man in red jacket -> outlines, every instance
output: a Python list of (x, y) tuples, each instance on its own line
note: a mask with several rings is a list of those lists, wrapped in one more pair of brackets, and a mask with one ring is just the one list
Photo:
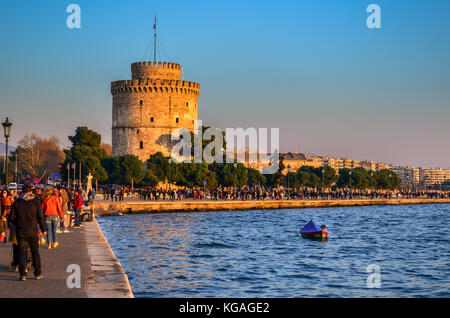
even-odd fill
[(78, 191), (75, 191), (75, 195), (73, 203), (73, 209), (75, 212), (75, 223), (74, 228), (79, 228), (81, 224), (81, 215), (82, 201), (83, 201), (81, 196), (79, 192), (82, 190)]

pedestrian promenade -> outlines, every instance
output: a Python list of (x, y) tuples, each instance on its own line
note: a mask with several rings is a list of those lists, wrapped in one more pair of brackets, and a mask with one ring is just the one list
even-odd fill
[[(19, 272), (10, 272), (8, 267), (12, 257), (12, 243), (0, 243), (0, 298), (124, 298), (132, 298), (133, 294), (126, 275), (120, 263), (115, 256), (96, 221), (82, 223), (82, 227), (77, 229), (71, 228), (69, 233), (58, 234), (59, 246), (55, 249), (48, 250), (45, 246), (41, 246), (40, 250), (42, 266), (43, 280), (35, 280), (33, 270), (28, 270), (27, 281), (19, 281)], [(80, 268), (80, 288), (69, 288), (66, 281), (73, 272), (67, 272), (68, 265), (77, 264)]]
[[(28, 269), (27, 281), (19, 281), (19, 273), (15, 272), (9, 272), (8, 266), (12, 259), (12, 247), (11, 243), (0, 243), (0, 298), (82, 298), (86, 297), (86, 280), (89, 276), (91, 272), (90, 263), (86, 241), (85, 233), (85, 226), (77, 229), (71, 229), (71, 233), (66, 233), (58, 234), (59, 247), (49, 250), (45, 246), (41, 246), (40, 250), (42, 266), (43, 280), (35, 280), (33, 270)], [(68, 288), (66, 282), (68, 277), (71, 273), (66, 273), (67, 267), (72, 264), (76, 264), (80, 266), (81, 274), (81, 288)]]

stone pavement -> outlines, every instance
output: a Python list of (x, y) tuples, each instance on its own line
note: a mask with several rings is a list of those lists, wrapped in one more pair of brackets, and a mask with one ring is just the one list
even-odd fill
[[(83, 227), (76, 229), (70, 229), (71, 233), (64, 233), (58, 234), (59, 247), (49, 250), (43, 245), (40, 250), (44, 280), (35, 280), (33, 269), (30, 270), (26, 281), (19, 281), (19, 273), (9, 271), (8, 267), (12, 257), (12, 243), (0, 243), (0, 298), (83, 298), (87, 297), (94, 298), (132, 298), (133, 294), (127, 276), (124, 272), (120, 263), (115, 256), (96, 221), (83, 223)], [(74, 272), (67, 272), (67, 267), (72, 264), (80, 265), (81, 277), (81, 288), (71, 288), (67, 287), (67, 280)]]
[[(82, 298), (86, 297), (86, 278), (91, 275), (90, 261), (88, 253), (85, 235), (85, 226), (77, 229), (70, 229), (71, 233), (63, 233), (58, 235), (59, 246), (55, 249), (48, 250), (45, 246), (41, 246), (40, 251), (42, 266), (43, 280), (35, 280), (33, 268), (29, 272), (26, 281), (18, 281), (19, 273), (13, 272), (9, 272), (8, 266), (12, 259), (12, 243), (0, 243), (0, 298), (33, 298), (37, 297), (42, 298)], [(76, 264), (80, 266), (81, 272), (81, 288), (68, 288), (66, 283), (67, 279), (71, 273), (66, 273), (67, 267), (71, 264)]]

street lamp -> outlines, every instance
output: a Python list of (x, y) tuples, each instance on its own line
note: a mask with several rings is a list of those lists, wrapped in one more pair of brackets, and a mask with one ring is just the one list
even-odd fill
[(289, 190), (289, 176), (291, 167), (288, 163), (287, 170), (287, 199), (288, 201), (290, 197)]
[(287, 167), (287, 188), (289, 188), (289, 175), (291, 167), (289, 164)]
[(172, 159), (170, 158), (168, 159), (169, 167), (168, 166), (169, 174), (169, 196), (170, 198), (170, 193), (171, 187), (170, 189), (171, 177), (171, 169)]
[(323, 190), (325, 189), (324, 174), (325, 176), (325, 168), (322, 168), (322, 176)]
[(4, 129), (4, 135), (6, 140), (5, 159), (5, 179), (6, 189), (8, 185), (8, 140), (10, 136), (10, 134), (12, 123), (8, 121), (10, 120), (7, 118), (6, 117), (6, 121), (2, 123), (2, 125)]
[(353, 171), (349, 171), (349, 186), (351, 189), (351, 184), (352, 178), (351, 180), (352, 172)]
[(236, 175), (237, 163), (234, 163), (234, 197), (236, 200)]

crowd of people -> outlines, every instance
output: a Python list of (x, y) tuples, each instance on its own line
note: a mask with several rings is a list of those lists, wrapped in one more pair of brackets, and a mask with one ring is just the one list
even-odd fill
[(262, 187), (253, 187), (235, 188), (231, 187), (211, 189), (197, 188), (181, 188), (169, 189), (149, 187), (142, 188), (138, 188), (133, 191), (127, 187), (111, 188), (104, 189), (103, 194), (104, 200), (123, 201), (125, 197), (135, 197), (145, 201), (172, 200), (170, 201), (181, 200), (335, 200), (358, 199), (383, 199), (404, 198), (427, 199), (450, 198), (450, 193), (441, 191), (409, 191), (403, 190), (397, 191), (375, 190), (343, 189), (327, 190), (311, 188), (280, 188), (266, 189)]
[(32, 189), (29, 184), (25, 184), (21, 192), (2, 190), (0, 199), (1, 211), (0, 234), (0, 242), (12, 244), (13, 257), (9, 265), (9, 270), (19, 272), (21, 281), (26, 280), (29, 265), (33, 264), (35, 279), (43, 279), (39, 250), (39, 246), (44, 244), (49, 250), (59, 247), (58, 234), (69, 233), (69, 228), (80, 228), (82, 224), (82, 217), (83, 199), (86, 193), (81, 189), (71, 189), (59, 186), (55, 187), (48, 187), (43, 189), (37, 188)]

